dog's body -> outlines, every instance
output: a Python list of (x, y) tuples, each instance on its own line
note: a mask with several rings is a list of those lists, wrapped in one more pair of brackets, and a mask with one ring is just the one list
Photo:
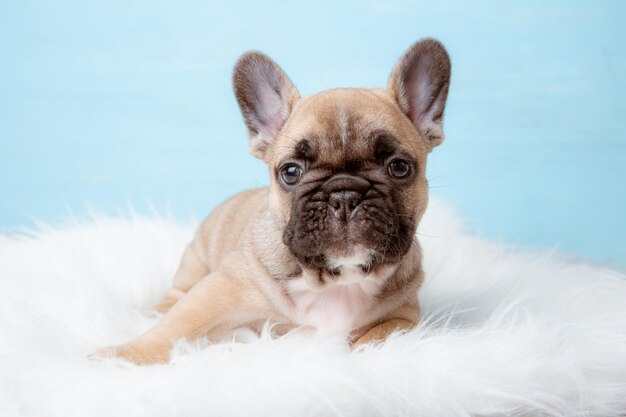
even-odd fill
[(233, 78), (235, 91), (249, 132), (251, 153), (268, 163), (271, 182), (269, 188), (242, 192), (221, 205), (206, 219), (185, 251), (172, 289), (156, 310), (166, 314), (155, 328), (129, 344), (100, 351), (100, 355), (114, 355), (139, 363), (167, 362), (172, 344), (176, 339), (219, 338), (238, 326), (255, 327), (271, 319), (281, 332), (296, 327), (306, 327), (323, 333), (344, 334), (355, 344), (384, 339), (393, 330), (412, 327), (420, 318), (416, 294), (422, 281), (421, 254), (414, 232), (427, 204), (426, 155), (443, 140), (442, 117), (448, 89), (450, 66), (446, 52), (438, 42), (425, 39), (409, 49), (392, 74), (387, 90), (337, 89), (302, 98), (286, 76), (268, 57), (258, 53), (245, 54), (237, 63)]

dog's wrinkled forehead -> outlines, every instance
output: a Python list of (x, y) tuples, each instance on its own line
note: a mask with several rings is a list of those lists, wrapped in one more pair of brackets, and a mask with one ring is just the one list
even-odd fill
[(350, 161), (371, 159), (377, 147), (384, 145), (398, 148), (417, 159), (426, 154), (427, 150), (415, 129), (393, 101), (381, 90), (349, 89), (336, 89), (317, 94), (303, 99), (298, 103), (278, 138), (271, 158), (276, 164), (287, 158), (322, 161), (326, 164), (338, 166)]

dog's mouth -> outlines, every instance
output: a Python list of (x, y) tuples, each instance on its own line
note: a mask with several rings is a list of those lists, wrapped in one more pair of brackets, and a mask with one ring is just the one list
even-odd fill
[(370, 270), (372, 265), (376, 263), (379, 258), (375, 249), (366, 247), (362, 243), (356, 242), (353, 239), (347, 238), (346, 239), (326, 245), (324, 249), (319, 248), (320, 253), (301, 256), (296, 256), (304, 266), (315, 269), (321, 269), (330, 274), (339, 274), (342, 270), (359, 268), (365, 272)]
[(333, 271), (338, 270), (352, 269), (357, 268), (367, 270), (371, 265), (373, 263), (375, 251), (366, 247), (361, 244), (343, 244), (336, 247), (331, 247), (326, 250), (325, 257), (327, 268)]
[(327, 283), (333, 283), (341, 285), (347, 285), (361, 280), (369, 275), (380, 264), (377, 262), (376, 251), (366, 247), (361, 244), (354, 244), (350, 246), (344, 245), (338, 248), (328, 248), (323, 256), (324, 264), (316, 268), (322, 279)]
[(309, 288), (314, 289), (323, 289), (330, 285), (349, 285), (363, 282), (374, 270), (377, 266), (375, 263), (375, 251), (360, 244), (354, 244), (349, 246), (344, 244), (339, 247), (334, 247), (328, 248), (320, 258), (320, 263), (314, 266), (310, 264), (304, 265), (304, 270), (303, 275)]
[(399, 222), (378, 222), (374, 219), (368, 218), (365, 213), (358, 213), (355, 222), (341, 223), (324, 215), (319, 216), (318, 224), (323, 222), (323, 227), (313, 231), (305, 222), (295, 222), (295, 227), (284, 234), (284, 241), (299, 261), (305, 266), (311, 268), (321, 268), (331, 272), (336, 272), (342, 270), (359, 268), (365, 273), (378, 264), (397, 262), (408, 250), (413, 238), (412, 225), (405, 226)]

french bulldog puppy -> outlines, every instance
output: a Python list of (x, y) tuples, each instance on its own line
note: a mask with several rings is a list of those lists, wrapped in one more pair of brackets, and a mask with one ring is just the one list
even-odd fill
[(126, 344), (99, 350), (98, 356), (117, 357), (139, 364), (165, 363), (169, 360), (170, 351), (176, 339), (219, 339), (238, 326), (258, 327), (270, 319), (282, 332), (301, 326), (324, 334), (343, 334), (354, 345), (381, 341), (393, 331), (412, 328), (421, 316), (416, 295), (423, 278), (420, 247), (414, 233), (427, 205), (428, 191), (425, 172), (428, 153), (443, 141), (442, 119), (450, 80), (450, 60), (444, 47), (436, 40), (426, 38), (409, 47), (391, 74), (386, 89), (334, 89), (303, 98), (287, 76), (270, 58), (259, 52), (248, 52), (239, 59), (234, 68), (233, 87), (248, 131), (250, 153), (268, 164), (270, 187), (242, 192), (219, 206), (201, 225), (185, 251), (171, 289), (156, 310), (165, 314), (157, 325), (147, 333)]

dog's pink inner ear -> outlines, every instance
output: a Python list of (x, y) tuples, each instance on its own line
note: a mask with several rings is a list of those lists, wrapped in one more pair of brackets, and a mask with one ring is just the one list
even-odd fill
[(388, 84), (388, 90), (392, 95), (431, 148), (440, 144), (444, 140), (443, 123), (443, 115), (446, 102), (450, 78), (450, 60), (444, 47), (437, 40), (427, 39), (418, 42), (408, 49), (393, 71)]
[(260, 123), (260, 127), (267, 130), (268, 134), (275, 136), (283, 126), (285, 121), (282, 116), (282, 111), (283, 103), (279, 94), (276, 93), (269, 85), (261, 84), (258, 92), (259, 96), (258, 98), (260, 103), (263, 103), (259, 110), (260, 114), (259, 115), (260, 119), (265, 121), (264, 123)]
[(250, 52), (243, 55), (236, 64), (233, 75), (233, 85), (238, 103), (248, 130), (250, 142), (250, 151), (255, 157), (263, 158), (267, 149), (276, 137), (284, 125), (295, 103), (299, 98), (299, 94), (285, 73), (267, 56), (258, 52)]

